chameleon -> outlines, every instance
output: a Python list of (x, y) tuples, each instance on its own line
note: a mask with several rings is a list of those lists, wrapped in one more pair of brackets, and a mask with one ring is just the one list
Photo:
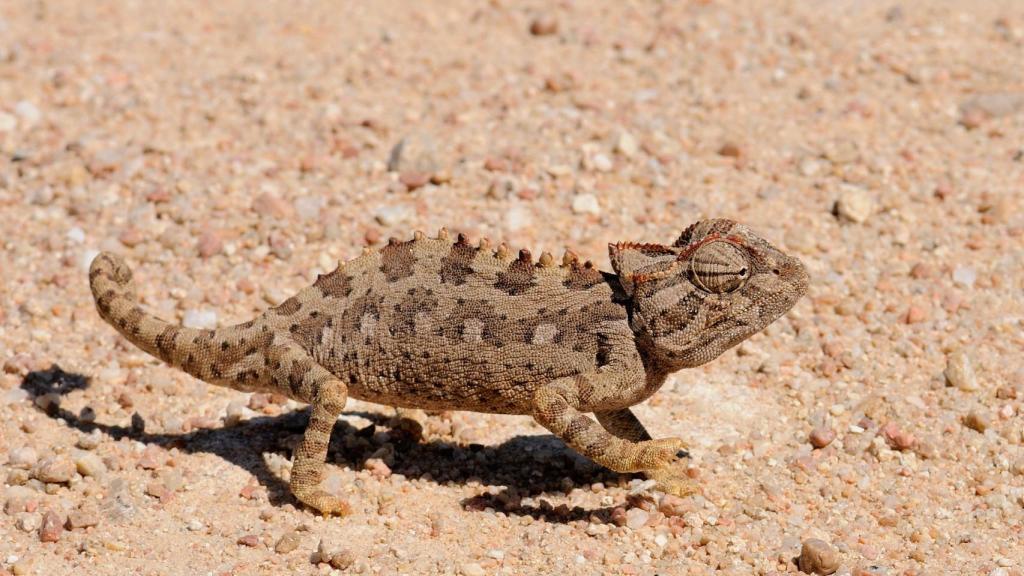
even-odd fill
[(744, 225), (727, 219), (706, 219), (688, 226), (671, 245), (630, 242), (608, 244), (611, 271), (603, 271), (568, 250), (559, 264), (547, 251), (535, 260), (526, 248), (514, 253), (503, 243), (495, 247), (485, 238), (472, 243), (462, 233), (452, 240), (444, 228), (434, 238), (417, 231), (411, 240), (390, 239), (387, 244), (342, 264), (280, 304), (239, 325), (199, 330), (169, 323), (141, 308), (130, 269), (121, 257), (104, 251), (93, 258), (88, 275), (98, 314), (138, 348), (205, 382), (244, 391), (275, 392), (311, 406), (309, 420), (294, 454), (288, 486), (296, 500), (325, 515), (350, 513), (349, 500), (320, 488), (332, 429), (349, 397), (402, 409), (453, 410), (527, 415), (582, 455), (616, 472), (644, 474), (667, 492), (684, 496), (699, 490), (684, 471), (689, 447), (681, 438), (654, 439), (629, 408), (651, 397), (672, 373), (709, 362), (785, 314), (807, 290), (810, 278), (802, 262), (769, 244)]

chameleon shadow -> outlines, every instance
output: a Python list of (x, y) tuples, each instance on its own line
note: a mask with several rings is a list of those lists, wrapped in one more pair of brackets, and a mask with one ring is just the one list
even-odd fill
[[(463, 485), (472, 482), (499, 489), (462, 500), (462, 507), (468, 511), (496, 510), (512, 515), (528, 515), (540, 520), (561, 523), (598, 518), (608, 522), (612, 508), (585, 509), (581, 507), (553, 506), (543, 495), (563, 495), (569, 489), (594, 483), (618, 484), (624, 476), (597, 465), (572, 451), (553, 435), (517, 435), (493, 447), (474, 443), (465, 444), (438, 439), (421, 441), (400, 428), (391, 428), (395, 419), (382, 413), (349, 411), (342, 414), (365, 418), (372, 423), (360, 429), (341, 419), (337, 422), (332, 433), (327, 462), (360, 471), (368, 458), (384, 456), (394, 473), (442, 485)], [(108, 425), (84, 418), (60, 406), (59, 398), (73, 391), (87, 389), (91, 380), (85, 375), (65, 371), (55, 364), (50, 369), (30, 372), (23, 379), (21, 388), (28, 392), (37, 408), (52, 418), (61, 419), (70, 427), (85, 433), (97, 430), (115, 440), (128, 439), (188, 453), (212, 453), (248, 471), (267, 492), (269, 502), (276, 507), (290, 504), (301, 507), (291, 494), (286, 482), (270, 469), (262, 455), (269, 452), (290, 458), (291, 448), (304, 431), (308, 418), (308, 408), (273, 416), (257, 416), (230, 426), (195, 430), (180, 434), (148, 433), (141, 418), (133, 418), (133, 426)], [(42, 396), (48, 400), (36, 402)]]

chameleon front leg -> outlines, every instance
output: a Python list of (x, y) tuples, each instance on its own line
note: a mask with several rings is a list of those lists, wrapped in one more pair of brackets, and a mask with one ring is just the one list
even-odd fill
[[(595, 416), (601, 425), (612, 434), (625, 440), (636, 442), (649, 441), (651, 437), (643, 425), (628, 407), (620, 410), (601, 412), (595, 412)], [(666, 492), (679, 496), (683, 496), (699, 492), (699, 487), (695, 481), (686, 476), (685, 471), (675, 467), (668, 467), (660, 469), (644, 471), (647, 477), (658, 482), (659, 487)], [(688, 453), (683, 457), (689, 457)]]
[[(595, 373), (586, 375), (557, 379), (538, 389), (533, 399), (533, 415), (536, 421), (567, 443), (570, 447), (599, 464), (618, 472), (644, 472), (660, 481), (665, 478), (667, 488), (674, 493), (693, 491), (680, 490), (676, 480), (680, 475), (672, 470), (680, 460), (688, 456), (685, 443), (677, 438), (657, 439), (623, 438), (608, 432), (604, 427), (582, 413), (579, 408), (586, 405), (594, 390), (623, 389), (616, 373)], [(624, 416), (609, 417), (605, 411), (599, 418), (621, 421)], [(632, 434), (637, 434), (637, 429), (631, 429)]]
[(274, 346), (266, 352), (267, 358), (265, 365), (276, 367), (271, 375), (273, 386), (293, 397), (307, 400), (311, 407), (310, 417), (301, 442), (295, 451), (289, 487), (294, 496), (301, 502), (325, 515), (337, 514), (346, 516), (352, 509), (346, 501), (320, 488), (332, 430), (347, 401), (347, 388), (345, 384), (313, 360), (305, 351), (294, 345)]

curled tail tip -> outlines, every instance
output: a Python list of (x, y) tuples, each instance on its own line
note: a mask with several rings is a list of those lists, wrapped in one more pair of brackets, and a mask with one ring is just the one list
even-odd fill
[(95, 290), (101, 278), (112, 281), (117, 285), (123, 288), (128, 287), (132, 281), (132, 271), (121, 257), (109, 252), (100, 252), (91, 262), (89, 274), (90, 282)]

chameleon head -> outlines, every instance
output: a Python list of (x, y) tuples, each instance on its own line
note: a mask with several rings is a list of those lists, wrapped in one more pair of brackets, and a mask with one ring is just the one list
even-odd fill
[(621, 243), (609, 246), (612, 265), (633, 305), (631, 324), (638, 337), (652, 343), (653, 358), (672, 370), (704, 364), (765, 327), (788, 311), (807, 290), (809, 279), (805, 268), (799, 260), (783, 253), (743, 225), (723, 218), (699, 221), (687, 228), (672, 246), (653, 244)]

